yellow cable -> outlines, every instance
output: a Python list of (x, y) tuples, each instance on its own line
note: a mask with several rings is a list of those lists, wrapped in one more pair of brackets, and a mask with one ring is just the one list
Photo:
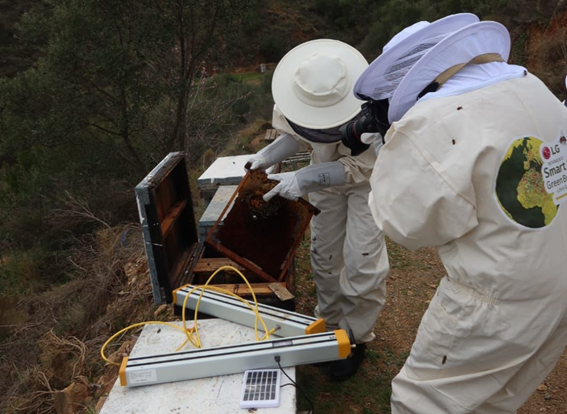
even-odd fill
[(104, 351), (110, 342), (111, 342), (118, 336), (130, 329), (140, 326), (148, 325), (153, 324), (159, 324), (164, 325), (180, 330), (184, 330), (184, 329), (176, 325), (170, 323), (159, 321), (148, 321), (146, 322), (142, 322), (131, 325), (119, 331), (110, 337), (104, 344), (101, 348), (100, 353), (102, 358), (105, 362), (113, 365), (120, 366), (120, 364), (109, 360), (105, 357)]
[[(270, 332), (267, 328), (263, 320), (259, 314), (258, 301), (252, 288), (245, 276), (237, 269), (231, 266), (222, 266), (213, 273), (202, 287), (194, 287), (186, 296), (182, 306), (182, 315), (183, 327), (186, 333), (188, 340), (199, 348), (203, 347), (202, 345), (198, 331), (197, 320), (198, 310), (201, 299), (206, 289), (212, 290), (230, 295), (240, 300), (252, 309), (256, 316), (254, 329), (257, 342), (258, 341), (263, 339), (269, 339)], [(232, 270), (238, 274), (244, 281), (248, 287), (252, 295), (255, 305), (253, 310), (248, 302), (229, 291), (216, 287), (212, 288), (208, 286), (212, 279), (222, 270)], [(192, 339), (193, 332), (189, 333), (187, 332), (185, 314), (186, 304), (189, 297), (196, 289), (202, 289), (196, 304), (194, 322), (194, 331), (196, 338), (196, 344)], [(265, 335), (262, 339), (258, 337), (258, 321), (260, 321), (264, 329)]]
[[(255, 336), (257, 341), (267, 340), (277, 329), (268, 330), (259, 312), (258, 301), (252, 288), (245, 276), (235, 268), (231, 266), (223, 266), (214, 272), (203, 286), (195, 287), (187, 294), (184, 300), (182, 308), (182, 318), (183, 328), (167, 322), (157, 321), (140, 322), (129, 326), (117, 332), (108, 339), (101, 348), (100, 355), (105, 362), (113, 365), (120, 366), (120, 364), (109, 360), (105, 356), (104, 351), (110, 342), (123, 333), (135, 327), (153, 324), (159, 324), (171, 327), (184, 332), (187, 337), (181, 346), (176, 349), (176, 352), (183, 348), (189, 342), (197, 348), (201, 348), (202, 344), (199, 337), (197, 319), (199, 305), (205, 290), (210, 290), (229, 295), (239, 300), (248, 306), (255, 314)], [(252, 295), (255, 305), (253, 308), (249, 302), (230, 291), (214, 286), (208, 286), (212, 279), (222, 270), (233, 270), (242, 278), (248, 287)], [(197, 301), (195, 309), (194, 328), (187, 328), (185, 316), (186, 303), (190, 295), (197, 289), (202, 289)], [(262, 324), (265, 334), (261, 339), (258, 334), (258, 320)], [(180, 287), (183, 288), (190, 285)], [(195, 338), (192, 337), (195, 333)]]
[[(186, 307), (186, 303), (189, 297), (195, 290), (199, 289), (210, 290), (231, 296), (243, 302), (256, 315), (255, 332), (256, 340), (259, 341), (269, 339), (269, 335), (273, 334), (277, 330), (274, 328), (268, 331), (257, 309), (251, 306), (249, 302), (243, 299), (237, 295), (227, 290), (215, 286), (205, 285), (203, 286), (195, 287), (187, 293), (187, 295), (183, 303), (182, 312), (182, 320), (186, 320), (184, 313)], [(184, 332), (190, 332), (191, 339), (187, 338), (185, 342), (175, 351), (177, 351), (184, 347), (187, 342), (190, 342), (197, 347), (203, 347), (198, 338), (196, 343), (192, 337), (192, 333), (198, 334), (198, 325), (196, 322), (198, 309), (202, 295), (200, 295), (195, 308), (196, 314), (194, 322), (195, 328), (188, 329)], [(258, 338), (257, 321), (260, 320), (263, 326), (265, 332), (268, 332), (262, 338)], [(181, 286), (181, 289), (188, 286), (190, 285)]]

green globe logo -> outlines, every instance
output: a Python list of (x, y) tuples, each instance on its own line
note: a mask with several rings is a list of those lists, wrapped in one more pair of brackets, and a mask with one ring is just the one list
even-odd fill
[(541, 228), (550, 224), (557, 214), (559, 207), (553, 201), (553, 195), (546, 192), (541, 172), (542, 164), (540, 148), (544, 141), (534, 137), (524, 137), (516, 140), (510, 145), (500, 166), (497, 178), (495, 191), (500, 207), (509, 218), (516, 223), (529, 228)]

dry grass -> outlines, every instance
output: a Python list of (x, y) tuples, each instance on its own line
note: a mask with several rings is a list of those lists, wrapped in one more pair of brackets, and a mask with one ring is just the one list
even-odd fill
[[(89, 389), (94, 394), (97, 388), (85, 378), (92, 378), (102, 374), (105, 368), (98, 355), (100, 347), (109, 334), (129, 323), (131, 318), (137, 317), (134, 308), (151, 309), (151, 293), (146, 272), (147, 269), (139, 225), (129, 224), (113, 227), (99, 222), (98, 229), (92, 234), (76, 240), (74, 249), (65, 259), (73, 270), (73, 278), (70, 282), (35, 295), (0, 301), (0, 314), (4, 337), (0, 344), (0, 412), (11, 413), (44, 413), (55, 412), (55, 395), (74, 382), (81, 381), (89, 385)], [(74, 216), (90, 221), (88, 207), (79, 205), (84, 215)]]
[(54, 392), (50, 385), (49, 381), (44, 372), (37, 367), (31, 367), (21, 374), (18, 382), (13, 385), (9, 391), (10, 394), (6, 401), (5, 412), (26, 413), (32, 413), (41, 414), (54, 412)]
[(41, 352), (38, 365), (32, 366), (18, 375), (18, 379), (8, 391), (7, 411), (22, 413), (50, 413), (54, 412), (55, 395), (59, 387), (66, 387), (71, 380), (77, 380), (81, 374), (85, 373), (88, 350), (85, 344), (76, 337), (71, 337), (67, 339), (58, 337), (53, 331), (49, 331), (39, 340), (39, 348)]
[(533, 49), (532, 56), (534, 64), (534, 73), (555, 93), (559, 96), (565, 96), (565, 76), (567, 73), (567, 29), (563, 28), (556, 32), (554, 36), (540, 38), (532, 44)]
[(565, 77), (567, 73), (567, 11), (554, 16), (550, 21), (548, 25), (531, 25), (525, 49), (527, 60), (527, 68), (542, 80), (555, 95), (562, 99), (567, 96), (565, 88)]

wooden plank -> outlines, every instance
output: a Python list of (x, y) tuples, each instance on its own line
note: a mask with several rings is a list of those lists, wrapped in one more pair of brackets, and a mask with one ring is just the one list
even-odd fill
[(170, 280), (171, 286), (176, 288), (182, 284), (183, 279), (185, 275), (185, 271), (190, 264), (190, 262), (195, 252), (194, 249), (197, 246), (193, 245), (192, 248), (188, 248), (180, 253), (176, 255), (177, 258), (175, 263), (173, 263), (172, 268), (170, 272)]
[(293, 299), (296, 297), (285, 287), (281, 285), (283, 284), (277, 283), (272, 283), (268, 285), (270, 288), (282, 302)]
[(193, 271), (195, 273), (211, 273), (223, 266), (230, 266), (234, 267), (240, 271), (244, 271), (247, 270), (233, 261), (227, 258), (201, 258), (195, 267)]
[[(211, 285), (215, 287), (221, 288), (234, 293), (241, 296), (251, 295), (250, 290), (246, 284), (242, 283), (242, 284), (218, 284)], [(268, 283), (252, 283), (251, 285), (255, 295), (262, 296), (275, 296), (274, 291), (270, 288)], [(285, 287), (285, 283), (277, 283), (284, 287)]]
[(172, 176), (172, 169), (168, 174), (162, 181), (155, 189), (155, 194), (159, 216), (160, 223), (161, 222), (166, 219), (172, 207), (173, 202), (172, 193), (172, 184), (171, 180)]
[[(206, 242), (215, 249), (221, 254), (225, 256), (230, 258), (242, 266), (246, 266), (247, 269), (252, 272), (256, 275), (269, 282), (277, 282), (278, 280), (269, 275), (258, 266), (254, 263), (247, 259), (242, 257), (228, 249), (222, 245), (216, 242), (211, 238), (207, 236)], [(214, 234), (215, 230), (219, 223), (219, 220), (208, 234)], [(229, 205), (232, 204), (232, 199), (229, 203)], [(224, 211), (221, 217), (225, 215)], [(282, 273), (285, 273), (285, 269)]]
[(277, 137), (278, 133), (277, 130), (273, 129), (267, 129), (264, 138), (265, 141), (274, 141)]
[(181, 214), (187, 205), (188, 201), (187, 199), (183, 199), (172, 207), (170, 211), (167, 215), (163, 220), (161, 224), (161, 228), (164, 240), (173, 227), (178, 218)]

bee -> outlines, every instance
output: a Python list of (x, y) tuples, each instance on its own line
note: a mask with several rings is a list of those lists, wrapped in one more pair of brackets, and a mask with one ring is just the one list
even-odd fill
[(567, 145), (567, 138), (565, 136), (561, 136), (559, 142), (561, 143), (559, 144), (566, 145)]

